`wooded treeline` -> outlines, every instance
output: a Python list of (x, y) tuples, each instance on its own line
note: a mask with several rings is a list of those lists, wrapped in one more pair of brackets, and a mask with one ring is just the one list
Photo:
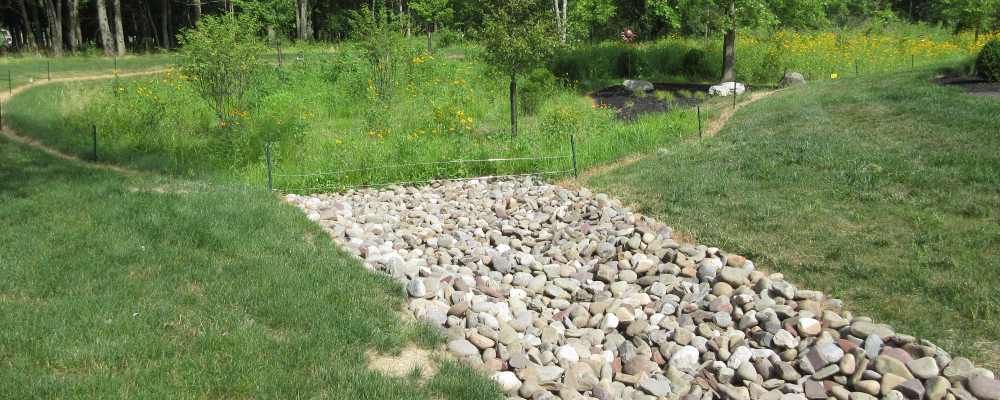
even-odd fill
[[(266, 28), (261, 34), (272, 40), (283, 38), (302, 42), (343, 40), (351, 35), (350, 16), (367, 5), (370, 10), (378, 8), (388, 10), (392, 17), (404, 21), (406, 34), (424, 34), (443, 30), (452, 34), (473, 36), (483, 28), (484, 18), (495, 0), (0, 0), (0, 27), (10, 31), (14, 48), (39, 48), (58, 56), (86, 51), (115, 55), (169, 51), (177, 46), (176, 35), (184, 28), (191, 27), (205, 15), (248, 13), (260, 20)], [(742, 27), (765, 28), (825, 29), (877, 25), (892, 21), (920, 22), (948, 26), (958, 30), (988, 31), (997, 28), (1000, 0), (778, 0), (764, 1), (742, 0), (736, 2), (737, 24)], [(633, 27), (643, 40), (669, 34), (719, 37), (727, 30), (730, 0), (537, 0), (536, 8), (551, 15), (563, 41), (602, 40), (615, 37), (623, 27)]]

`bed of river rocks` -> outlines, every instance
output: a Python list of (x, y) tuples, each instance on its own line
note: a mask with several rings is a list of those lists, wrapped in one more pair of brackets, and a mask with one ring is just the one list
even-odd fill
[(752, 261), (717, 248), (676, 242), (667, 224), (637, 214), (605, 194), (569, 190), (530, 178), (519, 179), (442, 181), (422, 187), (391, 187), (312, 196), (286, 195), (286, 202), (296, 205), (331, 234), (334, 241), (362, 259), (366, 267), (396, 277), (406, 289), (414, 317), (441, 327), (450, 352), (483, 370), (514, 399), (823, 400), (966, 400), (996, 400), (1000, 395), (1000, 383), (992, 373), (925, 340), (895, 332), (892, 327), (843, 310), (841, 301), (788, 283), (781, 274), (768, 275), (755, 269)]

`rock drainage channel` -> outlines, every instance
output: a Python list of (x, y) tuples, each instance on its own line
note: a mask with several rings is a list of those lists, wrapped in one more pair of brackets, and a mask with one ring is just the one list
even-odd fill
[(933, 343), (895, 332), (892, 327), (843, 311), (840, 300), (826, 298), (821, 292), (796, 288), (779, 274), (767, 275), (755, 269), (752, 261), (716, 248), (674, 242), (670, 226), (632, 212), (619, 201), (584, 189), (574, 191), (531, 179), (443, 181), (419, 188), (390, 187), (314, 196), (286, 195), (285, 201), (298, 207), (330, 233), (334, 241), (362, 259), (365, 267), (394, 276), (407, 288), (409, 308), (418, 319), (442, 327), (452, 353), (483, 370), (513, 398), (545, 399), (796, 400), (995, 400), (1000, 398), (1000, 383), (991, 371), (975, 367), (967, 358), (953, 357)]

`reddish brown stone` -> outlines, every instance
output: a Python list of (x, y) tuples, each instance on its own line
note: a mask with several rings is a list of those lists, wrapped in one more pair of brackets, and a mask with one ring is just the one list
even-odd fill
[(794, 326), (791, 324), (786, 322), (784, 325), (784, 329), (790, 333), (794, 337), (798, 337), (798, 333)]
[(848, 340), (844, 339), (838, 339), (837, 342), (838, 344), (845, 353), (849, 352), (850, 349), (854, 347), (859, 347), (854, 343)]
[(886, 346), (879, 355), (886, 355), (902, 362), (905, 364), (906, 363), (913, 360), (912, 356), (907, 352), (903, 349), (894, 347)]
[(652, 351), (652, 360), (658, 365), (662, 366), (666, 364), (666, 362), (659, 350), (656, 350)]
[(503, 300), (505, 300), (505, 296), (493, 289), (489, 287), (484, 285), (480, 285), (475, 288), (486, 295)]

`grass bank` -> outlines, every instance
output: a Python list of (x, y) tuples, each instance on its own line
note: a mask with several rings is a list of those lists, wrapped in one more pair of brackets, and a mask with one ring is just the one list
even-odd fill
[(99, 75), (109, 75), (115, 73), (123, 74), (159, 70), (170, 68), (174, 63), (174, 59), (171, 55), (137, 56), (129, 55), (117, 59), (101, 57), (87, 57), (83, 56), (56, 58), (34, 57), (0, 57), (0, 88), (5, 92), (8, 88), (7, 76), (9, 70), (11, 78), (11, 86), (15, 88), (28, 85), (30, 80), (37, 82), (45, 81), (49, 78), (55, 79), (70, 78)]
[(0, 361), (0, 393), (9, 398), (320, 398), (360, 399), (499, 398), (499, 390), (479, 373), (446, 362), (434, 377), (423, 381), (418, 371), (394, 378), (368, 369), (368, 349), (391, 353), (409, 345), (436, 346), (444, 342), (435, 329), (401, 323), (397, 312), (403, 308), (405, 294), (400, 286), (381, 274), (371, 273), (329, 241), (316, 225), (303, 219), (299, 210), (280, 204), (270, 192), (172, 179), (153, 174), (118, 173), (57, 158), (0, 136), (0, 264)]
[(590, 178), (587, 185), (622, 197), (641, 211), (671, 224), (689, 239), (745, 255), (772, 272), (782, 272), (794, 282), (846, 300), (850, 310), (894, 326), (897, 330), (941, 343), (958, 355), (966, 355), (995, 370), (999, 367), (997, 341), (1000, 336), (1000, 288), (993, 284), (1000, 279), (1000, 155), (996, 150), (1000, 144), (1000, 102), (959, 94), (955, 88), (937, 87), (923, 82), (937, 71), (929, 68), (822, 82), (786, 90), (743, 107), (715, 137), (671, 146), (668, 156), (650, 156), (633, 164)]
[[(278, 177), (276, 189), (325, 188), (442, 178), (572, 170), (570, 135), (575, 135), (578, 166), (593, 167), (670, 142), (698, 129), (694, 110), (644, 116), (629, 124), (613, 120), (615, 110), (593, 107), (590, 101), (551, 75), (534, 85), (534, 91), (521, 91), (520, 102), (533, 102), (534, 106), (521, 112), (518, 138), (511, 139), (507, 80), (481, 62), (464, 58), (463, 53), (447, 50), (435, 55), (419, 55), (401, 65), (394, 79), (379, 86), (363, 62), (350, 53), (325, 53), (290, 61), (285, 67), (267, 66), (256, 79), (252, 103), (244, 110), (234, 110), (221, 122), (192, 88), (191, 79), (174, 71), (149, 76), (51, 84), (28, 89), (4, 107), (5, 121), (17, 130), (65, 152), (81, 155), (92, 153), (92, 124), (98, 127), (99, 154), (105, 161), (146, 170), (260, 186), (267, 184), (266, 145), (270, 145), (276, 174), (298, 175), (402, 164), (409, 166), (306, 177)], [(545, 157), (566, 156), (566, 158), (449, 164), (429, 164), (443, 161)]]

